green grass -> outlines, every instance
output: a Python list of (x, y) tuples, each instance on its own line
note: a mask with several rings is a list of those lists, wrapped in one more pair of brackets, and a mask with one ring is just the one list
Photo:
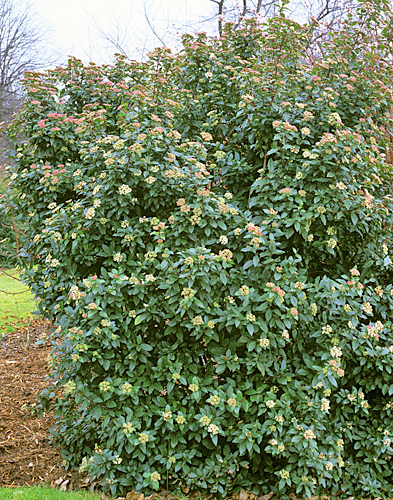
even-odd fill
[(37, 486), (32, 488), (25, 487), (21, 487), (13, 489), (9, 488), (0, 488), (0, 496), (1, 500), (100, 500), (102, 496), (97, 494), (83, 491), (77, 492), (64, 492), (51, 488), (42, 488)]
[(11, 332), (20, 325), (23, 320), (32, 316), (32, 313), (35, 309), (35, 301), (27, 286), (22, 283), (19, 279), (19, 272), (13, 269), (0, 269), (0, 335)]
[[(102, 500), (102, 493), (93, 493), (80, 490), (81, 491), (69, 491), (65, 492), (52, 488), (36, 486), (34, 487), (0, 488), (0, 499), (3, 500)], [(180, 495), (175, 495), (177, 500), (189, 500), (189, 496)]]
[[(79, 491), (75, 492), (71, 491), (63, 492), (53, 488), (35, 486), (35, 487), (4, 488), (0, 488), (0, 499), (3, 500), (102, 500), (102, 494), (86, 492), (87, 491)], [(187, 496), (179, 495), (181, 496), (176, 496), (177, 500), (188, 500)]]

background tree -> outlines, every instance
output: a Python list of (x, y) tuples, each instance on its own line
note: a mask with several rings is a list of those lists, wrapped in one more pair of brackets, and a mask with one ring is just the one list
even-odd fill
[[(144, 0), (138, 7), (132, 6), (132, 16), (123, 20), (121, 12), (112, 11), (110, 27), (106, 28), (99, 24), (97, 20), (92, 19), (94, 40), (92, 44), (95, 48), (100, 41), (110, 44), (115, 51), (130, 58), (143, 59), (148, 51), (152, 49), (158, 43), (162, 46), (168, 46), (173, 49), (180, 48), (176, 35), (198, 31), (205, 31), (210, 35), (221, 35), (226, 22), (233, 22), (233, 29), (238, 30), (241, 19), (253, 17), (271, 18), (277, 15), (283, 7), (286, 16), (301, 23), (313, 21), (315, 24), (313, 45), (319, 49), (329, 37), (333, 30), (337, 31), (347, 17), (349, 12), (353, 12), (361, 3), (357, 0), (348, 0), (344, 2), (339, 0), (208, 0), (204, 5), (204, 10), (198, 9), (184, 1), (178, 11), (171, 11), (171, 18), (162, 7), (162, 3), (155, 0)], [(143, 15), (146, 21), (143, 27), (131, 24), (134, 14), (138, 19)]]
[(41, 68), (48, 62), (43, 47), (46, 37), (47, 30), (42, 26), (32, 10), (31, 6), (14, 0), (0, 0), (0, 119), (5, 120), (19, 107), (22, 99), (20, 80), (24, 77), (24, 72)]
[[(29, 4), (15, 0), (0, 0), (0, 121), (3, 125), (0, 129), (0, 165), (9, 162), (7, 149), (8, 145), (4, 131), (4, 126), (11, 118), (13, 114), (20, 110), (24, 99), (21, 82), (25, 72), (42, 68), (50, 62), (46, 44), (48, 29), (42, 25)], [(16, 228), (15, 223), (4, 214), (0, 214), (0, 263), (3, 265), (16, 262), (10, 254), (10, 248), (5, 243), (5, 239), (10, 242), (16, 243), (15, 234)], [(4, 168), (0, 166), (0, 194), (6, 190), (7, 186)]]
[(289, 17), (295, 19), (309, 22), (313, 21), (320, 24), (321, 28), (315, 34), (315, 41), (326, 39), (326, 35), (333, 30), (337, 30), (348, 14), (348, 12), (353, 11), (360, 3), (356, 0), (350, 0), (343, 2), (340, 0), (295, 0), (291, 1), (271, 0), (210, 0), (215, 9), (214, 16), (217, 20), (218, 33), (221, 35), (224, 20), (232, 21), (235, 25), (235, 29), (239, 26), (240, 20), (245, 17), (255, 16), (272, 17), (278, 15), (280, 8), (285, 8), (290, 11)]

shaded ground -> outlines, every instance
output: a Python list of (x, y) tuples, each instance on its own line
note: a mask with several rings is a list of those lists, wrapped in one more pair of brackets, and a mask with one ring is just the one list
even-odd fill
[(49, 444), (49, 429), (53, 423), (53, 417), (50, 413), (44, 414), (43, 418), (38, 418), (31, 409), (36, 400), (36, 396), (47, 384), (45, 378), (48, 372), (48, 359), (51, 349), (48, 343), (41, 346), (35, 346), (36, 341), (47, 332), (50, 325), (39, 320), (35, 320), (13, 333), (9, 333), (5, 340), (0, 343), (0, 486), (13, 486), (41, 484), (56, 485), (60, 486), (68, 479), (67, 483), (62, 487), (71, 486), (72, 481), (80, 483), (81, 478), (73, 477), (63, 469), (61, 456)]

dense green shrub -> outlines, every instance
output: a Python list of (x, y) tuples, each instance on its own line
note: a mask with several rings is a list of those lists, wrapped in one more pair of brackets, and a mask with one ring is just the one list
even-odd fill
[[(16, 220), (12, 213), (7, 213), (4, 211), (0, 211), (0, 267), (14, 267), (18, 262), (17, 254), (23, 243), (24, 231), (23, 223)], [(2, 167), (0, 167), (0, 198), (7, 192), (7, 183), (6, 178), (1, 177), (2, 171)]]
[[(387, 496), (393, 487), (392, 455), (393, 413), (393, 333), (392, 326), (393, 292), (391, 251), (392, 203), (383, 139), (390, 122), (392, 90), (388, 69), (389, 49), (383, 38), (390, 21), (368, 5), (361, 31), (353, 19), (324, 47), (323, 56), (314, 60), (309, 44), (314, 26), (301, 26), (281, 16), (259, 25), (250, 19), (236, 32), (229, 23), (219, 40), (201, 34), (184, 36), (182, 51), (174, 56), (168, 49), (156, 49), (142, 65), (119, 56), (113, 66), (100, 67), (70, 59), (67, 67), (26, 76), (28, 99), (10, 134), (28, 136), (17, 152), (12, 191), (5, 202), (29, 221), (32, 241), (24, 246), (25, 276), (39, 300), (42, 314), (55, 321), (53, 388), (41, 396), (42, 404), (57, 413), (54, 438), (69, 466), (81, 465), (101, 477), (113, 494), (128, 489), (160, 488), (165, 482), (224, 495), (239, 488), (307, 495), (328, 491), (346, 496), (360, 494)], [(379, 14), (379, 33), (371, 29)]]

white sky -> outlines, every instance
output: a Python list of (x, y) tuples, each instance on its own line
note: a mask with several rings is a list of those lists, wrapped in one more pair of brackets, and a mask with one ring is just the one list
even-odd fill
[[(56, 53), (56, 64), (65, 64), (68, 55), (73, 55), (81, 59), (86, 63), (92, 61), (98, 64), (113, 62), (113, 53), (119, 52), (112, 43), (104, 40), (106, 34), (122, 47), (130, 58), (140, 60), (150, 50), (164, 44), (172, 48), (176, 48), (176, 33), (206, 31), (210, 34), (217, 34), (217, 20), (206, 21), (217, 13), (217, 5), (209, 0), (14, 0), (16, 4), (24, 2), (32, 5), (38, 17), (51, 31), (48, 49)], [(299, 6), (292, 13), (299, 19)], [(291, 5), (299, 5), (299, 0), (292, 0)]]
[(208, 24), (198, 25), (198, 21), (211, 15), (214, 11), (214, 4), (208, 0), (30, 0), (39, 16), (52, 30), (51, 40), (53, 48), (60, 58), (59, 62), (63, 63), (67, 55), (73, 55), (87, 62), (91, 60), (97, 63), (110, 63), (115, 52), (119, 52), (114, 46), (106, 42), (98, 34), (100, 29), (116, 40), (116, 35), (121, 34), (120, 44), (128, 50), (127, 55), (136, 59), (140, 59), (142, 54), (162, 44), (159, 39), (155, 36), (146, 19), (146, 14), (153, 28), (166, 45), (174, 47), (175, 39), (175, 34), (178, 28), (183, 32), (185, 27), (189, 27), (188, 32), (207, 31)]

